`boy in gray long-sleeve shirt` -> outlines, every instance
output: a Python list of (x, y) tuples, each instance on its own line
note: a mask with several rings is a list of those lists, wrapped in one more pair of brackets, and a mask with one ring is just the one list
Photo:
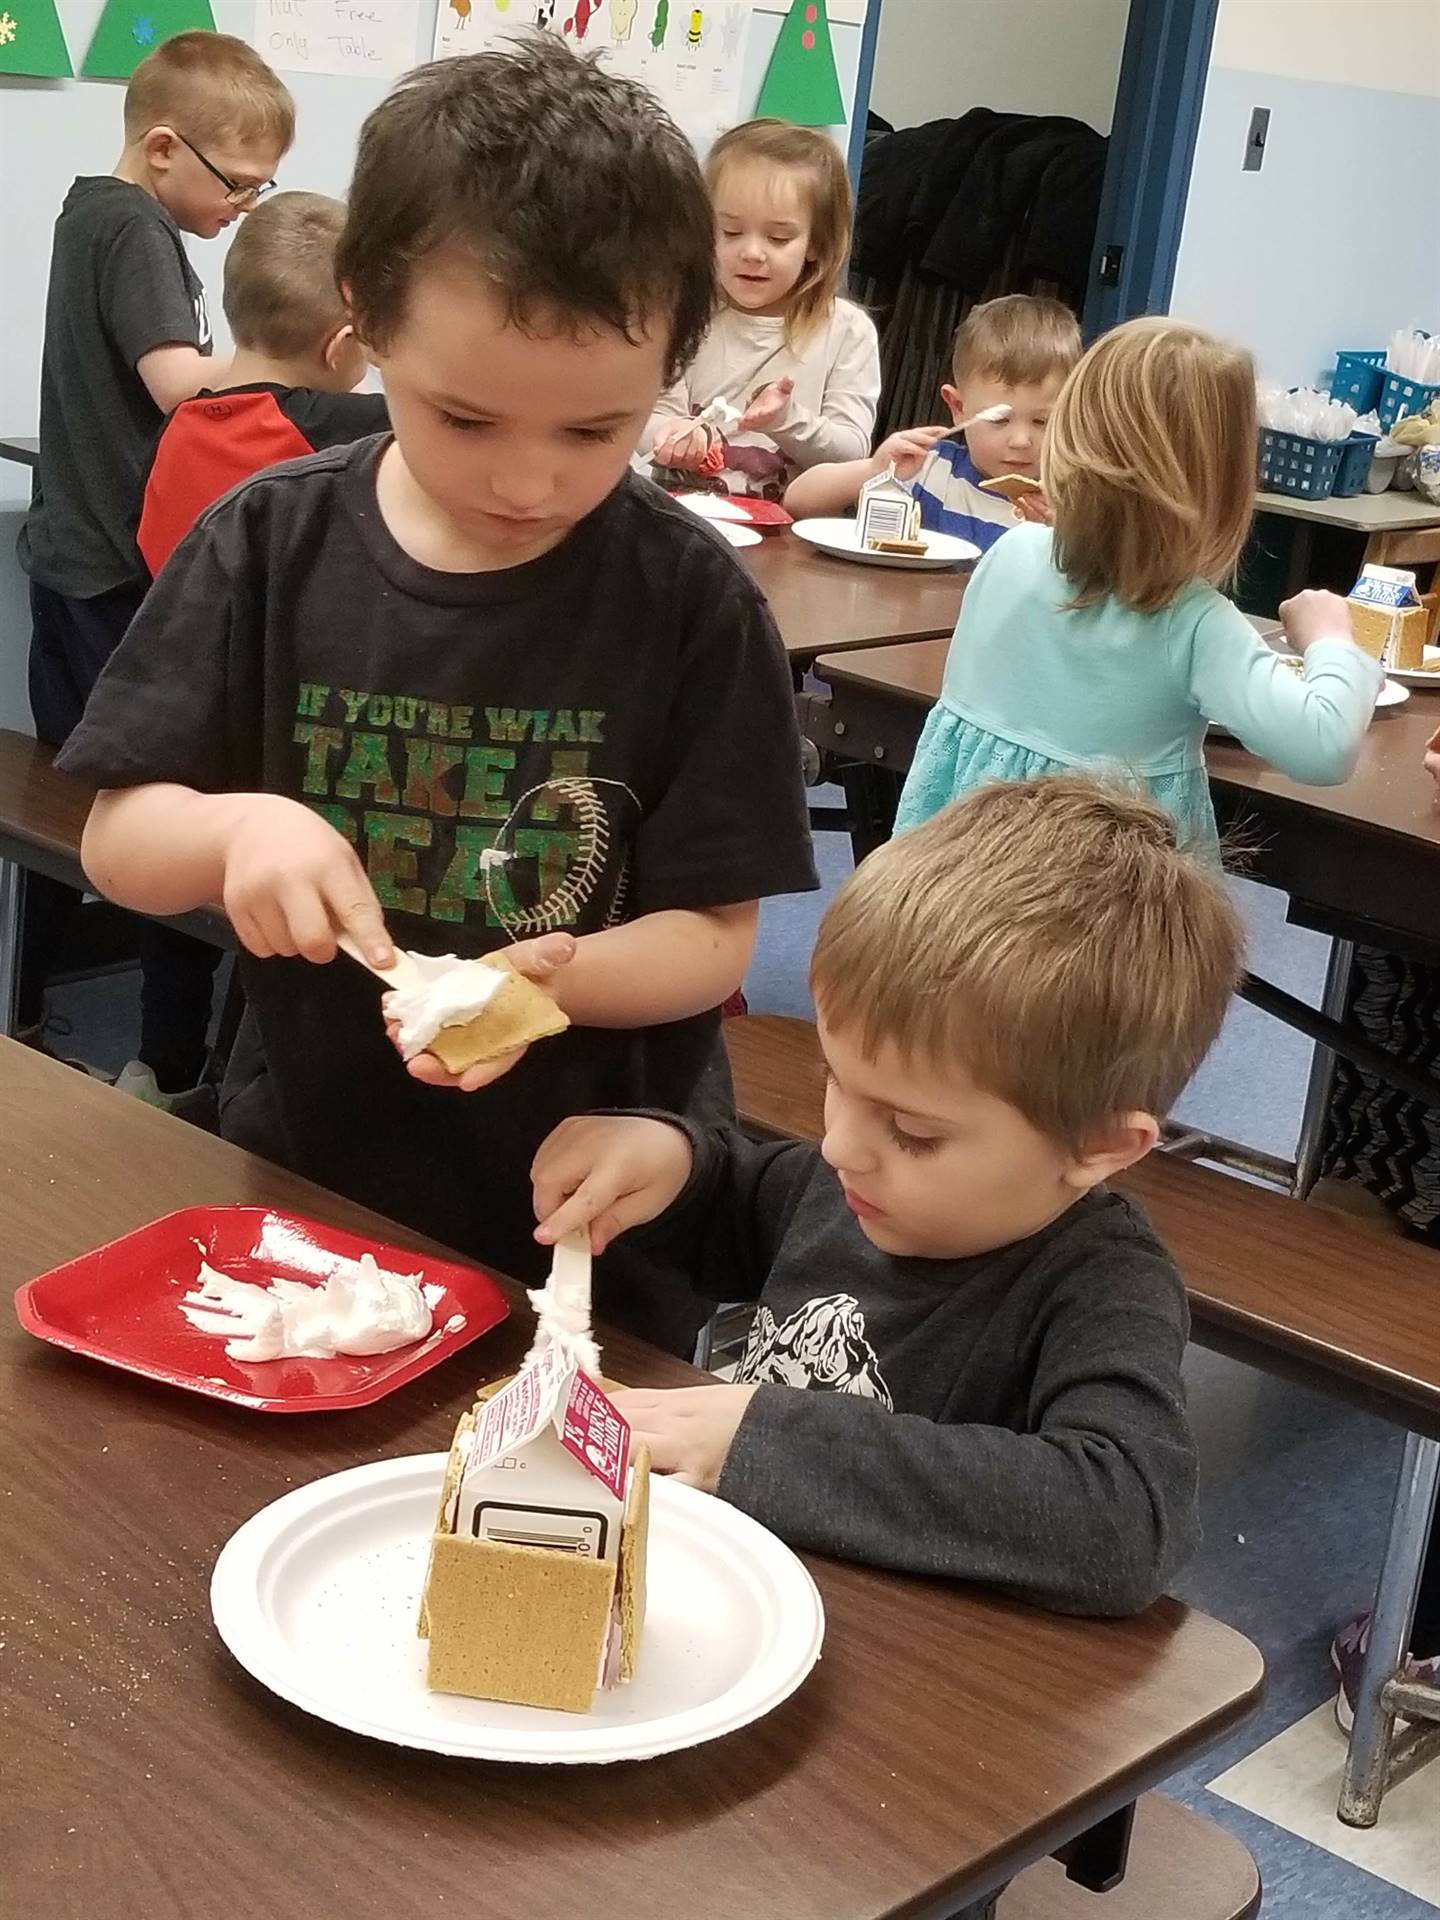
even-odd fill
[(1242, 934), (1221, 880), (1177, 851), (1169, 819), (1148, 803), (1067, 777), (984, 788), (870, 857), (836, 897), (823, 923), (811, 972), (829, 1077), (823, 1145), (763, 1144), (653, 1115), (594, 1115), (564, 1122), (536, 1156), (533, 1183), (543, 1242), (588, 1222), (595, 1246), (645, 1221), (685, 1258), (703, 1292), (760, 1302), (736, 1383), (617, 1396), (658, 1466), (734, 1501), (794, 1544), (900, 1570), (980, 1581), (1057, 1610), (1120, 1615), (1143, 1609), (1173, 1578), (1197, 1542), (1195, 1459), (1179, 1374), (1188, 1321), (1181, 1277), (1140, 1210), (1102, 1183), (1149, 1151), (1165, 1114), (1218, 1032), (1240, 966)]

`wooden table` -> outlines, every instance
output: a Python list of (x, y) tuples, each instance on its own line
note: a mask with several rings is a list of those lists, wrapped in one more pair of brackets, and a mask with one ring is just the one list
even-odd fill
[(969, 574), (952, 569), (907, 569), (866, 565), (820, 552), (789, 532), (767, 535), (758, 547), (741, 549), (741, 557), (768, 598), (791, 663), (804, 667), (815, 655), (952, 633)]
[(1279, 493), (1257, 492), (1255, 512), (1283, 517), (1297, 523), (1290, 553), (1286, 589), (1289, 594), (1312, 582), (1313, 557), (1317, 528), (1360, 536), (1363, 541), (1360, 563), (1410, 567), (1440, 561), (1440, 510), (1417, 492), (1389, 492), (1311, 501)]
[[(476, 1381), (514, 1366), (529, 1336), (525, 1314), (389, 1400), (349, 1415), (265, 1417), (158, 1388), (41, 1347), (9, 1320), (0, 1332), (3, 1443), (0, 1746), (9, 1766), (0, 1819), (7, 1910), (27, 1920), (230, 1920), (242, 1906), (259, 1920), (437, 1920), (445, 1914), (572, 1920), (576, 1909), (639, 1920), (732, 1920), (736, 1912), (798, 1920), (942, 1919), (1205, 1751), (1250, 1711), (1263, 1685), (1260, 1655), (1236, 1633), (1170, 1600), (1125, 1623), (1063, 1619), (960, 1588), (812, 1559), (828, 1617), (824, 1661), (792, 1701), (755, 1727), (706, 1748), (633, 1767), (535, 1770), (455, 1762), (369, 1743), (304, 1716), (248, 1680), (216, 1641), (206, 1590), (217, 1549), (241, 1521), (290, 1487), (360, 1461), (442, 1448)], [(413, 1245), (423, 1244), (356, 1207), (6, 1041), (0, 1044), (0, 1246), (10, 1287), (166, 1210), (194, 1203), (267, 1202)], [(628, 1338), (609, 1337), (606, 1365), (635, 1384), (678, 1384), (690, 1370)]]

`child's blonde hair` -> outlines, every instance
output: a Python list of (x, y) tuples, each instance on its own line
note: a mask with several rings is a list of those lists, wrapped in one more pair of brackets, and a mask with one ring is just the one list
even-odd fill
[(826, 1024), (853, 1031), (869, 1055), (888, 1042), (905, 1058), (958, 1065), (981, 1087), (1016, 1107), (1039, 1132), (1078, 1154), (1121, 1115), (1139, 1110), (1163, 1119), (1219, 1032), (1242, 965), (1244, 935), (1222, 876), (1178, 850), (1172, 818), (1151, 802), (1074, 774), (980, 788), (870, 855), (837, 894), (823, 919), (811, 967), (811, 989)]
[(234, 36), (194, 29), (169, 38), (134, 69), (125, 95), (124, 128), (127, 144), (141, 140), (153, 127), (165, 125), (202, 147), (206, 142), (275, 140), (285, 153), (295, 138), (295, 105), (287, 88), (253, 48)]
[(1078, 320), (1072, 311), (1057, 300), (1014, 293), (975, 306), (958, 327), (952, 350), (952, 372), (955, 385), (963, 390), (966, 382), (982, 377), (1010, 387), (1038, 386), (1057, 376), (1068, 376), (1082, 355), (1082, 341)]
[(1073, 607), (1089, 606), (1111, 597), (1141, 612), (1158, 612), (1197, 579), (1219, 585), (1233, 574), (1253, 518), (1257, 436), (1254, 365), (1249, 354), (1197, 328), (1158, 317), (1127, 322), (1099, 340), (1076, 366), (1051, 415), (1042, 460), (1042, 478), (1055, 515), (1055, 562), (1076, 588)]
[(313, 351), (325, 335), (346, 322), (347, 314), (335, 273), (336, 249), (346, 221), (346, 209), (340, 201), (311, 192), (289, 191), (265, 200), (240, 225), (224, 264), (223, 309), (236, 345), (286, 359)]
[(843, 156), (828, 135), (769, 117), (744, 123), (723, 134), (710, 149), (705, 166), (706, 181), (714, 202), (726, 176), (743, 168), (755, 173), (786, 172), (800, 176), (810, 226), (809, 245), (805, 266), (787, 301), (784, 332), (793, 343), (801, 340), (828, 317), (839, 294), (849, 250), (853, 211), (851, 187)]

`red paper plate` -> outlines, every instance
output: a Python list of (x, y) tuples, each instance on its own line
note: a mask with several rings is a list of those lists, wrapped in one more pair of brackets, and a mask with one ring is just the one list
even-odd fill
[[(56, 1346), (173, 1386), (269, 1413), (329, 1412), (371, 1404), (415, 1379), (507, 1318), (509, 1307), (498, 1285), (485, 1273), (261, 1207), (194, 1207), (173, 1213), (20, 1286), (15, 1297), (18, 1318), (28, 1332)], [(319, 1285), (340, 1258), (356, 1259), (366, 1251), (388, 1270), (418, 1277), (434, 1315), (432, 1331), (424, 1340), (382, 1355), (245, 1363), (228, 1357), (223, 1340), (197, 1332), (180, 1312), (180, 1301), (195, 1283), (202, 1252), (209, 1265), (231, 1277), (263, 1284), (276, 1276)]]
[(734, 505), (744, 510), (753, 526), (761, 532), (775, 532), (790, 527), (793, 523), (793, 517), (780, 503), (747, 496), (724, 495)]

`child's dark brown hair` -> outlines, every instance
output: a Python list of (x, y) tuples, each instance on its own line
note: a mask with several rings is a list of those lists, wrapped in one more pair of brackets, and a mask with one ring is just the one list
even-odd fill
[(383, 348), (402, 321), (415, 271), (434, 255), (458, 255), (505, 301), (512, 323), (522, 327), (568, 322), (607, 325), (635, 340), (660, 326), (668, 330), (666, 377), (672, 380), (692, 357), (714, 313), (713, 220), (699, 165), (687, 140), (648, 91), (571, 52), (553, 36), (536, 34), (506, 47), (422, 67), (403, 78), (364, 123), (337, 264), (362, 339)]

